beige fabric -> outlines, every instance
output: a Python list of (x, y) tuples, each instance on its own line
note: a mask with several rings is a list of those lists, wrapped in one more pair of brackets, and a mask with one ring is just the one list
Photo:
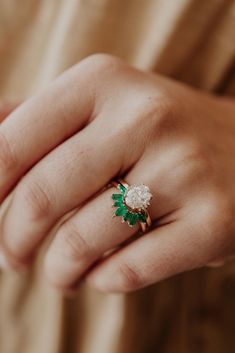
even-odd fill
[[(41, 89), (64, 70), (88, 55), (97, 52), (106, 52), (122, 57), (134, 66), (147, 70), (157, 71), (202, 89), (224, 94), (235, 95), (235, 1), (230, 0), (26, 0), (0, 0), (0, 96), (15, 99), (24, 99)], [(203, 352), (210, 353), (232, 353), (234, 345), (234, 324), (235, 294), (234, 265), (217, 270), (202, 270), (184, 274), (131, 295), (103, 295), (84, 287), (80, 288), (77, 297), (72, 300), (65, 300), (50, 288), (44, 280), (39, 259), (33, 270), (25, 274), (0, 273), (0, 353), (98, 353), (169, 353)]]

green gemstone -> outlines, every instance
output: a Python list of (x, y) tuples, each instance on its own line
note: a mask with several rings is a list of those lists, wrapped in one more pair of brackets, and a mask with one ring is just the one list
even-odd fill
[(139, 221), (143, 223), (146, 223), (146, 215), (143, 213), (139, 213), (138, 216)]
[(125, 221), (127, 222), (131, 225), (135, 225), (138, 219), (138, 215), (130, 212), (129, 212), (125, 215), (124, 220)]
[(124, 217), (124, 221), (127, 222), (130, 220), (132, 214), (129, 212), (128, 211)]
[(115, 201), (113, 205), (113, 206), (118, 207), (122, 207), (123, 206), (123, 202), (121, 201)]
[(128, 211), (126, 207), (124, 206), (120, 207), (118, 207), (115, 212), (115, 215), (118, 216), (125, 216), (126, 215)]
[(115, 200), (123, 201), (123, 195), (121, 194), (112, 194), (112, 199)]
[(130, 217), (129, 224), (131, 225), (135, 225), (137, 223), (138, 219), (138, 214), (136, 214), (132, 213)]
[(125, 193), (126, 189), (122, 184), (118, 184), (118, 189), (123, 193)]

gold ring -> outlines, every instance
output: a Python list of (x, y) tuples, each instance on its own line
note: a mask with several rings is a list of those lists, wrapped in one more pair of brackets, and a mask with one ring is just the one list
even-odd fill
[(130, 185), (122, 179), (121, 179), (111, 181), (111, 185), (116, 187), (120, 192), (112, 194), (113, 205), (116, 209), (115, 208), (114, 216), (122, 217), (122, 222), (126, 222), (130, 227), (132, 227), (137, 224), (139, 224), (141, 228), (142, 232), (146, 232), (147, 228), (151, 227), (151, 218), (146, 208), (150, 205), (150, 201), (152, 197), (149, 187), (143, 184), (138, 184)]

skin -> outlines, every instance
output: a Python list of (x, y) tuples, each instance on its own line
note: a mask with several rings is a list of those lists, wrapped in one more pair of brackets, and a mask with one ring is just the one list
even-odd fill
[[(208, 265), (217, 266), (231, 259), (235, 252), (235, 117), (235, 102), (231, 99), (214, 96), (200, 92), (162, 76), (136, 70), (117, 58), (102, 54), (97, 54), (87, 58), (66, 72), (44, 91), (24, 103), (5, 118), (0, 127), (0, 199), (2, 203), (11, 192), (11, 201), (0, 219), (2, 255), (10, 267), (17, 269), (29, 265), (53, 226), (58, 225), (44, 258), (45, 275), (53, 285), (64, 291), (75, 289), (82, 277), (100, 291), (115, 292), (127, 292), (136, 290), (181, 272)], [(153, 196), (149, 210), (152, 220), (157, 222), (153, 228), (142, 237), (132, 237), (138, 230), (137, 226), (130, 228), (117, 217), (112, 219), (112, 204), (111, 195), (116, 188), (101, 190), (116, 176), (122, 176), (130, 184), (143, 183), (149, 186)], [(63, 216), (67, 219), (58, 224)], [(114, 252), (104, 255), (116, 248)]]

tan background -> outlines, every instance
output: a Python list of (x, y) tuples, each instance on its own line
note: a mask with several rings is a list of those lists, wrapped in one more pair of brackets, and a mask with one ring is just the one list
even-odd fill
[[(0, 97), (20, 100), (28, 97), (45, 86), (64, 70), (92, 53), (105, 52), (120, 56), (136, 67), (165, 74), (199, 88), (221, 94), (235, 95), (235, 1), (229, 0), (0, 0)], [(235, 265), (216, 270), (205, 269), (181, 275), (131, 295), (103, 295), (84, 287), (80, 288), (76, 299), (65, 300), (47, 286), (42, 274), (39, 260), (30, 273), (22, 275), (7, 273), (0, 273), (0, 353), (160, 353), (233, 353), (235, 349)]]

